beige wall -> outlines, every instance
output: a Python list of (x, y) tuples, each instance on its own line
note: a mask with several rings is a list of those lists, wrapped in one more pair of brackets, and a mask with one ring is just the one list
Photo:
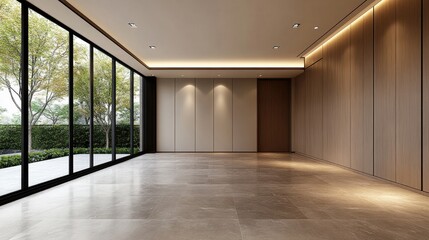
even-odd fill
[(175, 81), (171, 81), (170, 79), (157, 79), (157, 150), (162, 152), (163, 151), (171, 151), (175, 149)]
[(257, 152), (257, 79), (158, 79), (157, 86), (157, 151), (162, 152)]
[(196, 102), (196, 120), (195, 124), (196, 134), (196, 144), (195, 151), (206, 152), (212, 152), (214, 149), (213, 125), (214, 119), (214, 96), (213, 79), (196, 79)]
[[(301, 114), (299, 108), (305, 108), (305, 114), (294, 118), (294, 150), (300, 153), (328, 161), (417, 189), (429, 190), (428, 171), (429, 173), (428, 144), (429, 134), (426, 129), (422, 145), (422, 100), (429, 99), (427, 89), (422, 97), (422, 79), (428, 82), (427, 77), (422, 78), (421, 17), (422, 4), (420, 0), (385, 0), (349, 26), (336, 37), (327, 43), (307, 60), (305, 74), (294, 80), (294, 113)], [(320, 121), (322, 121), (323, 135), (323, 149), (322, 158), (318, 150), (320, 146), (319, 135)], [(429, 7), (425, 6), (424, 24), (429, 24)], [(425, 183), (422, 187), (422, 161), (424, 167)], [(424, 113), (428, 116), (428, 105), (423, 105)], [(296, 121), (300, 119), (305, 118), (306, 126)], [(425, 37), (429, 35), (429, 27), (425, 27)], [(305, 146), (303, 146), (303, 139), (298, 136), (306, 136)], [(320, 101), (324, 102), (320, 114)], [(321, 85), (324, 91), (316, 91)], [(426, 119), (424, 130), (429, 123)]]

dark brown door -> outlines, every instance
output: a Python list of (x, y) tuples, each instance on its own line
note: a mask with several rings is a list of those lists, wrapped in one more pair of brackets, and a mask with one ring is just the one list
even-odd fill
[(291, 152), (291, 79), (258, 79), (258, 152)]

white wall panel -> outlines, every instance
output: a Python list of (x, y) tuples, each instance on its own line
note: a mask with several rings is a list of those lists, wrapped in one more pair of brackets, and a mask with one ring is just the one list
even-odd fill
[(213, 119), (214, 106), (213, 83), (213, 79), (196, 79), (196, 151), (205, 152), (211, 152), (214, 150), (213, 139), (214, 130)]
[(238, 152), (257, 152), (257, 79), (234, 79), (233, 82), (233, 151)]
[(232, 119), (233, 115), (232, 92), (232, 79), (215, 79), (214, 82), (214, 151), (219, 152), (228, 152), (232, 151), (232, 131), (233, 121)]
[(176, 89), (175, 100), (175, 151), (178, 152), (182, 151), (187, 152), (191, 152), (195, 151), (195, 79), (176, 79), (176, 84), (175, 91)]
[(170, 152), (175, 151), (174, 141), (175, 139), (175, 132), (174, 128), (175, 122), (175, 115), (174, 111), (175, 105), (175, 83), (174, 79), (157, 79), (157, 152)]

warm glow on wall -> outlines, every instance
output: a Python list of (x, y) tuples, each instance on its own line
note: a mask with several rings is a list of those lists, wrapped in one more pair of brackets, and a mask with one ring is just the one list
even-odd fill
[(326, 39), (320, 44), (318, 45), (305, 55), (304, 54), (304, 58), (308, 58), (309, 57), (316, 52), (325, 45), (328, 44), (334, 40), (339, 36), (345, 32), (345, 31), (349, 30), (351, 25), (358, 22), (362, 20), (362, 18), (371, 13), (374, 9), (376, 7), (383, 3), (385, 1), (389, 1), (387, 0), (382, 0), (368, 10), (362, 14), (356, 19), (352, 22), (340, 28), (341, 30), (332, 36)]

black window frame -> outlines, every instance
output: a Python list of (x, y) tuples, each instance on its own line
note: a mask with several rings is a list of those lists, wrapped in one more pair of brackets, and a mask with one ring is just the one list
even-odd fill
[[(144, 147), (140, 152), (134, 153), (134, 134), (139, 134), (141, 139), (145, 137), (141, 130), (145, 129), (143, 115), (143, 113), (140, 118), (140, 133), (135, 133), (133, 129), (134, 125), (134, 113), (131, 112), (130, 127), (130, 136), (131, 150), (130, 155), (122, 158), (116, 159), (115, 154), (116, 144), (112, 142), (112, 160), (94, 167), (94, 154), (93, 150), (94, 134), (94, 118), (93, 114), (94, 108), (94, 48), (106, 55), (112, 59), (112, 97), (115, 98), (116, 62), (130, 70), (130, 102), (132, 112), (134, 106), (134, 75), (138, 73), (140, 85), (140, 88), (143, 88), (146, 76), (119, 59), (101, 47), (48, 14), (34, 5), (24, 0), (13, 0), (21, 3), (21, 50), (22, 90), (23, 94), (21, 104), (23, 111), (21, 111), (21, 168), (21, 189), (4, 195), (0, 195), (0, 206), (27, 196), (80, 177), (123, 162), (142, 155), (146, 153)], [(30, 10), (39, 14), (43, 17), (59, 26), (69, 33), (69, 60), (68, 58), (69, 101), (69, 168), (68, 175), (50, 180), (29, 187), (29, 172), (28, 123), (29, 113), (23, 109), (28, 109), (28, 50), (28, 38), (29, 12)], [(90, 164), (89, 168), (74, 173), (73, 142), (74, 123), (73, 120), (73, 95), (74, 87), (73, 83), (74, 51), (74, 35), (89, 44), (90, 60), (90, 107), (91, 111), (90, 124)], [(116, 124), (112, 123), (112, 141), (116, 140)], [(116, 111), (116, 99), (113, 99), (113, 111)], [(143, 91), (140, 91), (140, 101), (143, 102)]]

